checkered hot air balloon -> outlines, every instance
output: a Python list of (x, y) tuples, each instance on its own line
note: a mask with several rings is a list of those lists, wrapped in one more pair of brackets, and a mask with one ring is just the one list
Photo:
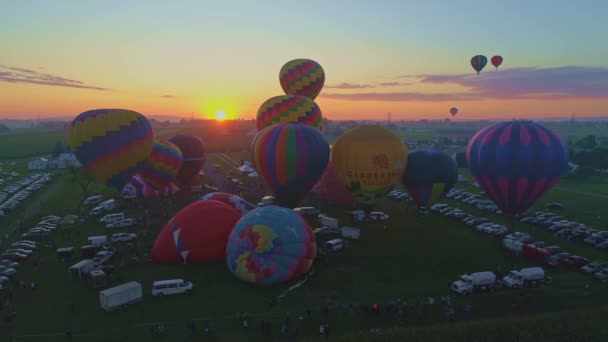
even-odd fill
[(156, 189), (161, 189), (171, 182), (176, 176), (182, 164), (182, 155), (180, 149), (175, 145), (167, 141), (155, 142), (152, 151), (139, 170), (139, 175), (149, 184)]
[(257, 129), (261, 130), (274, 124), (285, 123), (299, 123), (314, 127), (318, 129), (322, 129), (323, 119), (322, 112), (316, 103), (308, 97), (292, 95), (284, 95), (270, 98), (263, 103), (258, 110), (257, 115)]
[(286, 95), (297, 95), (309, 97), (314, 100), (323, 88), (325, 77), (324, 71), (320, 64), (310, 59), (297, 59), (287, 62), (281, 69), (279, 75), (280, 84)]

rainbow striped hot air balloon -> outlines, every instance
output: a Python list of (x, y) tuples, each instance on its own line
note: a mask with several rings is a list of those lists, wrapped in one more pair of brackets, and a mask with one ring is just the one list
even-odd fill
[(307, 97), (301, 96), (284, 95), (273, 97), (265, 101), (260, 107), (257, 114), (257, 128), (260, 130), (271, 125), (281, 123), (299, 123), (322, 129), (323, 117), (320, 109), (314, 101)]
[(142, 178), (155, 189), (161, 189), (171, 182), (174, 179), (182, 165), (182, 154), (179, 148), (175, 145), (167, 141), (155, 142), (152, 151), (149, 156), (140, 168), (139, 173)]
[(321, 132), (309, 126), (291, 123), (285, 123), (268, 127), (258, 133), (252, 143), (252, 156), (258, 173), (273, 192), (279, 205), (291, 208), (295, 207), (311, 189), (322, 175), (328, 164), (330, 152), (329, 144)]
[(151, 152), (154, 141), (152, 127), (144, 116), (134, 111), (119, 109), (98, 109), (85, 112), (79, 115), (73, 120), (69, 132), (69, 144), (72, 151), (88, 173), (98, 180), (120, 190), (128, 182)]
[(314, 100), (320, 92), (324, 84), (325, 76), (323, 68), (315, 61), (308, 59), (296, 59), (286, 63), (281, 69), (279, 75), (280, 85), (287, 95), (299, 95), (308, 97)]

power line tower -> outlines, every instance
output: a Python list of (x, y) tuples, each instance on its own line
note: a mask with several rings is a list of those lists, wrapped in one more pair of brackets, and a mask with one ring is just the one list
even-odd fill
[(387, 115), (387, 121), (390, 122), (391, 122), (391, 112), (388, 112)]

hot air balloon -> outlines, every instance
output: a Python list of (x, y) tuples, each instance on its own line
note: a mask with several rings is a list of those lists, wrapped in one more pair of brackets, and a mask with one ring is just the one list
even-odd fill
[(458, 168), (455, 159), (446, 153), (441, 151), (433, 150), (422, 150), (409, 153), (406, 171), (404, 172), (402, 182), (414, 200), (417, 206), (422, 209), (428, 208), (439, 200), (451, 189), (458, 179)]
[(487, 63), (487, 57), (482, 55), (477, 55), (473, 57), (472, 56), (470, 63), (474, 70), (479, 74), (486, 65)]
[(144, 180), (140, 175), (136, 174), (123, 188), (121, 191), (121, 194), (123, 198), (135, 197), (147, 199), (157, 199), (166, 196), (170, 196), (175, 194), (179, 191), (179, 187), (175, 183), (171, 182), (167, 184), (160, 189), (155, 189)]
[(182, 165), (175, 178), (176, 183), (181, 187), (188, 187), (193, 183), (206, 161), (206, 150), (204, 142), (197, 136), (183, 134), (179, 134), (169, 139), (169, 141), (177, 146), (181, 151), (183, 159)]
[(85, 112), (79, 115), (72, 121), (69, 133), (69, 142), (70, 148), (78, 160), (82, 164), (89, 174), (99, 181), (107, 184), (119, 190), (128, 182), (151, 152), (154, 141), (152, 127), (144, 116), (134, 111), (119, 109), (98, 109)]
[(450, 109), (450, 113), (453, 117), (454, 116), (457, 114), (458, 110), (457, 108), (453, 107)]
[(331, 159), (325, 171), (315, 186), (319, 198), (326, 201), (332, 205), (339, 206), (355, 206), (356, 201), (352, 194), (339, 179), (336, 173), (332, 160)]
[(228, 268), (237, 278), (246, 282), (262, 285), (271, 285), (296, 279), (308, 271), (314, 260), (316, 252), (316, 245), (314, 235), (310, 227), (304, 219), (289, 209), (276, 206), (268, 206), (253, 210), (239, 220), (229, 237), (226, 260)]
[(162, 263), (211, 262), (221, 262), (226, 260), (226, 245), (231, 232), (241, 215), (238, 211), (226, 204), (212, 200), (200, 200), (192, 203), (181, 210), (170, 220), (156, 238), (150, 255), (154, 261)]
[(247, 214), (250, 211), (257, 208), (257, 206), (249, 202), (238, 196), (232, 194), (221, 192), (213, 192), (203, 196), (200, 200), (213, 200), (221, 202), (227, 204), (235, 209), (243, 215)]
[(274, 193), (277, 203), (282, 206), (292, 208), (298, 205), (319, 179), (327, 167), (330, 151), (328, 142), (320, 131), (307, 125), (291, 123), (285, 123), (268, 127), (258, 133), (253, 142), (252, 149), (252, 157), (258, 173), (267, 185)]
[(282, 88), (287, 95), (297, 95), (309, 97), (309, 98), (314, 100), (321, 90), (324, 84), (325, 76), (323, 68), (315, 61), (307, 59), (296, 59), (286, 63), (281, 69), (279, 75), (280, 84)]
[(493, 66), (495, 66), (496, 69), (502, 64), (503, 60), (502, 56), (496, 55), (492, 57), (491, 58), (491, 62)]
[(168, 184), (174, 179), (182, 165), (182, 155), (180, 149), (172, 143), (168, 142), (155, 142), (151, 153), (139, 169), (139, 175), (149, 184), (156, 189), (161, 189)]
[(332, 149), (332, 157), (336, 174), (341, 181), (354, 196), (358, 203), (368, 206), (373, 205), (377, 199), (387, 194), (395, 183), (399, 182), (406, 167), (407, 161), (407, 147), (404, 141), (396, 134), (380, 126), (368, 125), (363, 125), (351, 129), (339, 137), (335, 142)]
[(257, 115), (257, 128), (260, 130), (271, 125), (281, 123), (299, 123), (311, 126), (322, 130), (323, 117), (320, 109), (314, 101), (307, 97), (303, 96), (287, 95), (276, 96), (269, 99), (262, 104), (258, 110)]
[(525, 212), (544, 194), (552, 188), (558, 181), (567, 168), (568, 162), (568, 155), (567, 148), (562, 139), (552, 131), (532, 121), (516, 121), (499, 123), (481, 130), (470, 140), (467, 150), (467, 161), (472, 175), (478, 183), (480, 188), (484, 191), (508, 218), (512, 218), (516, 215)]

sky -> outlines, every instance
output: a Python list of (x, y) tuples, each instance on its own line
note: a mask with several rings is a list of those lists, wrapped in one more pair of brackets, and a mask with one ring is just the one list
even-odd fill
[[(212, 118), (219, 112), (225, 112), (228, 118), (255, 118), (258, 107), (271, 96), (284, 95), (277, 78), (283, 63), (296, 58), (311, 58), (325, 69), (325, 86), (316, 100), (326, 118), (337, 120), (362, 119), (386, 119), (389, 112), (393, 120), (446, 119), (452, 106), (460, 109), (455, 119), (570, 117), (574, 112), (578, 117), (608, 116), (608, 46), (606, 42), (608, 1), (598, 0), (473, 1), (355, 0), (309, 1), (277, 0), (174, 1), (3, 0), (0, 5), (0, 118), (70, 117), (91, 109), (120, 108), (135, 110), (145, 115), (170, 115)], [(478, 76), (470, 65), (471, 57), (478, 54), (503, 56), (504, 62), (497, 70), (489, 63)]]

